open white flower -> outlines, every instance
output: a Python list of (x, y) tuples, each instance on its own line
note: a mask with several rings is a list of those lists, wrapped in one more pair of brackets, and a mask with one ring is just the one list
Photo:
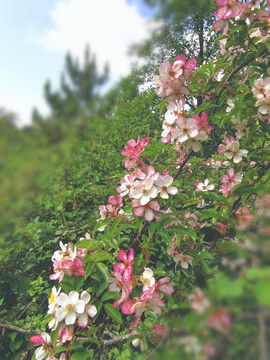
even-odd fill
[(140, 281), (142, 282), (144, 286), (143, 287), (143, 291), (145, 291), (151, 288), (155, 283), (155, 278), (153, 276), (153, 271), (149, 268), (145, 268), (144, 272), (143, 273), (140, 277)]
[(169, 194), (171, 195), (175, 195), (178, 191), (178, 189), (176, 187), (172, 186), (170, 186), (174, 180), (172, 176), (167, 175), (163, 177), (160, 176), (155, 182), (155, 184), (158, 188), (158, 192), (160, 193), (160, 197), (164, 199), (168, 199), (169, 198)]
[(51, 295), (50, 295), (48, 308), (49, 308), (47, 313), (50, 314), (52, 314), (54, 311), (56, 307), (56, 302), (59, 295), (61, 291), (61, 288), (60, 288), (57, 290), (55, 286), (52, 289)]
[(131, 197), (135, 199), (140, 199), (140, 204), (143, 206), (147, 204), (152, 199), (156, 197), (158, 193), (158, 191), (154, 184), (153, 180), (149, 177), (146, 177), (144, 181), (135, 181), (134, 186), (134, 187), (131, 191)]
[(196, 183), (197, 191), (207, 191), (212, 190), (214, 189), (214, 185), (212, 184), (208, 185), (209, 183), (209, 179), (205, 179), (203, 183), (201, 182), (197, 184)]
[(85, 311), (81, 314), (79, 315), (78, 320), (78, 325), (83, 328), (87, 327), (87, 326), (89, 322), (89, 316), (92, 318), (96, 315), (97, 311), (96, 307), (93, 305), (87, 305), (89, 302), (91, 298), (90, 294), (86, 291), (83, 291), (81, 294), (80, 299), (83, 300), (83, 301), (85, 305)]
[(59, 307), (56, 311), (56, 312), (55, 316), (58, 322), (65, 320), (65, 324), (67, 325), (71, 325), (75, 323), (78, 316), (84, 312), (85, 310), (85, 303), (83, 300), (79, 300), (79, 294), (75, 291), (71, 291), (68, 296), (64, 293), (61, 293), (56, 302)]

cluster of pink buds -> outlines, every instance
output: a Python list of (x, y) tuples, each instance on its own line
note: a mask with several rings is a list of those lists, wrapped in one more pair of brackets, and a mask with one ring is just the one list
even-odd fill
[(220, 160), (215, 160), (212, 158), (205, 163), (207, 166), (211, 166), (212, 168), (217, 169), (221, 167), (222, 165), (222, 161)]
[[(164, 293), (169, 297), (174, 291), (173, 285), (168, 284), (171, 278), (160, 279), (157, 283), (150, 268), (145, 268), (143, 273), (139, 276), (134, 277), (133, 272), (134, 251), (130, 247), (128, 256), (124, 250), (120, 250), (118, 253), (118, 258), (123, 261), (120, 263), (116, 263), (113, 268), (113, 273), (114, 277), (109, 277), (108, 280), (110, 284), (109, 291), (113, 291), (118, 292), (122, 291), (121, 298), (113, 303), (116, 309), (121, 303), (122, 305), (121, 309), (124, 314), (131, 314), (135, 313), (136, 320), (139, 321), (144, 311), (149, 309), (153, 311), (157, 314), (161, 314), (162, 310), (161, 309), (164, 305), (165, 301), (160, 299), (160, 293)], [(136, 285), (142, 283), (143, 287), (143, 291), (139, 299), (136, 297), (131, 300), (129, 297)]]
[(85, 249), (80, 248), (78, 249), (74, 248), (73, 250), (70, 243), (64, 244), (60, 241), (59, 245), (62, 250), (55, 251), (52, 257), (53, 266), (54, 274), (50, 275), (50, 280), (56, 280), (57, 278), (60, 283), (62, 280), (64, 275), (73, 276), (85, 276), (84, 265), (82, 260), (85, 254)]
[[(254, 85), (252, 89), (252, 92), (254, 96), (257, 100), (255, 104), (258, 108), (259, 113), (263, 114), (264, 115), (268, 115), (270, 112), (270, 77), (266, 77), (268, 78), (262, 79), (262, 78), (255, 80)], [(270, 121), (270, 119), (267, 120)]]
[(187, 151), (191, 149), (196, 152), (200, 151), (201, 147), (201, 143), (198, 141), (206, 140), (211, 132), (211, 126), (207, 124), (207, 116), (203, 111), (200, 118), (197, 114), (191, 118), (187, 118), (183, 115), (173, 111), (173, 109), (170, 104), (167, 111), (165, 115), (165, 120), (163, 123), (162, 142), (167, 143), (170, 141), (172, 144), (176, 142), (181, 149), (183, 143), (183, 148)]
[(108, 201), (110, 203), (107, 205), (100, 205), (99, 207), (100, 215), (100, 219), (98, 220), (105, 220), (106, 218), (117, 217), (118, 215), (122, 215), (124, 213), (122, 209), (123, 205), (122, 197), (120, 195), (116, 197), (118, 198), (111, 196)]
[(239, 148), (240, 146), (239, 141), (234, 139), (231, 135), (230, 137), (226, 137), (224, 141), (224, 144), (219, 145), (217, 150), (219, 154), (223, 155), (223, 154), (230, 160), (232, 159), (235, 164), (240, 163), (238, 162), (242, 161), (243, 157), (246, 157), (248, 153), (248, 150), (243, 150)]
[(223, 183), (221, 192), (222, 190), (223, 195), (228, 196), (229, 196), (231, 192), (233, 187), (238, 183), (241, 183), (242, 179), (242, 174), (238, 173), (235, 174), (233, 168), (229, 168), (227, 174), (223, 175), (222, 174), (221, 181)]
[(169, 102), (173, 102), (176, 100), (183, 100), (183, 95), (189, 94), (189, 90), (186, 85), (186, 83), (190, 82), (192, 78), (193, 72), (196, 66), (197, 62), (195, 58), (191, 58), (187, 62), (185, 54), (180, 54), (172, 65), (167, 59), (160, 66), (160, 74), (155, 77), (155, 82), (159, 87), (156, 92), (157, 96), (163, 98), (164, 96), (168, 98), (167, 101)]
[(129, 170), (133, 168), (139, 168), (145, 166), (145, 165), (141, 159), (140, 159), (139, 155), (145, 150), (144, 147), (147, 146), (149, 141), (149, 137), (146, 137), (144, 140), (139, 138), (139, 135), (137, 141), (137, 142), (133, 139), (132, 139), (128, 141), (126, 147), (125, 145), (125, 150), (122, 150), (121, 154), (125, 157), (126, 157), (125, 162), (125, 167)]

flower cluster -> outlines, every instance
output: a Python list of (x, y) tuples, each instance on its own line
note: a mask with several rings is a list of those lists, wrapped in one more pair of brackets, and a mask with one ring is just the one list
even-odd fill
[(194, 57), (187, 61), (185, 55), (181, 53), (176, 59), (172, 65), (167, 59), (162, 63), (159, 70), (160, 74), (155, 77), (155, 82), (159, 87), (156, 92), (158, 97), (167, 97), (168, 103), (176, 100), (180, 100), (184, 101), (183, 95), (189, 94), (189, 90), (186, 85), (191, 81), (193, 75), (193, 71), (196, 67), (197, 61)]
[[(132, 248), (130, 248), (128, 257), (124, 250), (120, 250), (118, 253), (118, 258), (123, 261), (120, 263), (116, 263), (113, 268), (113, 273), (114, 277), (109, 277), (108, 281), (110, 282), (109, 291), (113, 291), (118, 292), (122, 291), (121, 298), (113, 303), (116, 309), (121, 303), (122, 305), (121, 309), (124, 314), (131, 314), (135, 313), (135, 317), (138, 322), (141, 318), (142, 314), (147, 310), (151, 310), (160, 315), (162, 311), (161, 309), (164, 305), (165, 301), (160, 298), (160, 293), (164, 293), (169, 297), (174, 291), (173, 285), (168, 284), (170, 278), (168, 277), (161, 279), (157, 282), (153, 276), (153, 271), (149, 268), (145, 268), (143, 273), (138, 276), (134, 276), (132, 264), (134, 260), (134, 252)], [(129, 298), (130, 295), (139, 283), (143, 285), (143, 291), (140, 297)]]
[[(255, 104), (258, 108), (259, 113), (263, 114), (264, 115), (268, 115), (270, 112), (270, 77), (266, 77), (268, 78), (262, 79), (262, 78), (255, 80), (254, 85), (252, 89), (252, 92), (254, 96), (257, 100)], [(270, 121), (270, 118), (268, 118), (268, 121)]]
[(247, 156), (248, 152), (247, 150), (240, 149), (240, 145), (238, 140), (236, 140), (231, 136), (225, 138), (224, 142), (225, 143), (218, 146), (218, 153), (222, 155), (224, 154), (230, 161), (232, 159), (235, 164), (239, 163), (243, 158)]
[(64, 244), (60, 241), (59, 245), (62, 250), (55, 251), (52, 257), (53, 266), (54, 274), (50, 275), (50, 280), (56, 280), (57, 278), (60, 283), (62, 280), (64, 275), (73, 276), (85, 276), (84, 265), (82, 260), (85, 254), (85, 249), (81, 249), (81, 248), (73, 250), (70, 243)]
[(186, 118), (184, 114), (179, 114), (179, 112), (174, 111), (174, 104), (170, 103), (167, 109), (168, 109), (165, 115), (165, 120), (163, 123), (162, 142), (165, 143), (171, 142), (172, 144), (175, 143), (181, 147), (184, 142), (183, 148), (187, 151), (191, 149), (196, 152), (200, 151), (201, 147), (201, 143), (198, 141), (206, 140), (211, 132), (211, 126), (207, 124), (207, 116), (203, 111), (200, 118), (197, 114), (190, 118)]
[(139, 155), (145, 150), (144, 147), (148, 145), (149, 139), (147, 136), (144, 140), (139, 138), (139, 135), (137, 141), (137, 142), (133, 139), (132, 139), (127, 142), (127, 146), (125, 146), (125, 150), (122, 150), (121, 154), (125, 157), (126, 157), (125, 162), (125, 167), (129, 170), (133, 168), (139, 168), (145, 165), (140, 158)]
[(60, 293), (61, 287), (57, 292), (54, 286), (49, 301), (49, 307), (48, 314), (50, 314), (52, 318), (49, 324), (49, 328), (54, 330), (59, 326), (57, 325), (63, 321), (58, 336), (63, 344), (63, 336), (66, 336), (66, 326), (75, 324), (82, 328), (87, 328), (89, 321), (89, 315), (92, 319), (96, 315), (97, 311), (96, 307), (93, 305), (88, 305), (91, 298), (90, 294), (86, 291), (83, 291), (80, 296), (78, 292), (74, 291), (70, 291), (68, 295), (63, 292)]
[(128, 195), (132, 199), (131, 207), (135, 208), (134, 213), (135, 215), (140, 217), (144, 216), (147, 221), (152, 221), (154, 218), (154, 211), (159, 211), (160, 207), (158, 202), (153, 200), (159, 195), (163, 199), (168, 199), (170, 195), (174, 195), (179, 191), (175, 186), (171, 186), (174, 180), (173, 177), (167, 174), (163, 176), (156, 172), (153, 166), (149, 165), (142, 170), (140, 168), (130, 174), (125, 175), (125, 177), (120, 179), (120, 187), (117, 188), (117, 192), (124, 196)]
[(222, 193), (226, 196), (228, 196), (231, 192), (232, 188), (238, 183), (241, 183), (242, 179), (242, 174), (238, 173), (235, 174), (235, 172), (233, 168), (229, 168), (231, 169), (228, 169), (227, 176), (226, 174), (222, 175), (221, 180), (222, 184), (223, 182), (222, 189)]

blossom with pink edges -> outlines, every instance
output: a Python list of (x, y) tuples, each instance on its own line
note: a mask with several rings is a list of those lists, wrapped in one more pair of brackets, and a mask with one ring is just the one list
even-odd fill
[(125, 145), (125, 150), (122, 150), (121, 154), (125, 157), (126, 157), (125, 162), (125, 167), (130, 170), (130, 169), (140, 167), (144, 165), (145, 165), (139, 157), (140, 154), (145, 150), (144, 147), (148, 145), (149, 139), (149, 137), (146, 137), (143, 141), (138, 135), (137, 142), (133, 139), (132, 139), (128, 141), (126, 147)]
[(169, 195), (175, 195), (178, 191), (178, 189), (174, 186), (169, 186), (173, 183), (174, 179), (172, 176), (166, 175), (164, 176), (160, 176), (155, 182), (155, 184), (157, 187), (158, 192), (161, 198), (166, 199), (170, 198), (169, 197)]
[(222, 187), (222, 191), (224, 195), (226, 195), (231, 192), (232, 188), (238, 183), (241, 183), (242, 179), (242, 174), (238, 173), (235, 174), (234, 170), (235, 169), (231, 168), (229, 170), (228, 168), (227, 174), (222, 175), (221, 180), (222, 184), (223, 183)]
[(248, 214), (249, 209), (246, 207), (242, 207), (237, 210), (235, 214), (237, 215), (238, 223), (236, 226), (236, 229), (242, 231), (243, 231), (247, 230), (250, 224), (253, 220), (254, 219), (254, 215), (252, 214)]
[(232, 136), (225, 138), (224, 142), (225, 143), (218, 146), (218, 153), (223, 155), (223, 154), (230, 160), (232, 159), (235, 164), (239, 163), (242, 159), (242, 158), (247, 156), (248, 152), (248, 150), (242, 150), (238, 147), (240, 147), (239, 141), (234, 139)]
[(167, 283), (170, 281), (170, 277), (166, 277), (161, 279), (151, 288), (154, 295), (159, 295), (160, 292), (164, 293), (167, 296), (171, 296), (174, 292), (174, 287)]
[(41, 360), (45, 358), (48, 355), (47, 360), (53, 360), (55, 359), (53, 355), (54, 354), (54, 350), (53, 349), (50, 335), (44, 332), (40, 335), (31, 336), (30, 341), (31, 342), (35, 344), (39, 344), (42, 345), (35, 350), (35, 359), (37, 360)]
[(140, 181), (138, 180), (135, 181), (133, 189), (131, 189), (130, 194), (131, 197), (135, 199), (139, 199), (140, 203), (140, 205), (144, 206), (158, 195), (158, 190), (156, 186), (155, 187), (154, 182), (150, 177), (146, 177), (145, 180)]
[(127, 253), (123, 250), (119, 250), (118, 254), (118, 258), (124, 262), (122, 263), (118, 263), (114, 264), (113, 268), (115, 273), (122, 275), (122, 278), (125, 283), (129, 283), (131, 279), (132, 273), (132, 266), (134, 259), (134, 250), (131, 248), (129, 248), (129, 253), (127, 257)]
[(113, 303), (113, 306), (116, 308), (127, 299), (129, 295), (132, 291), (132, 285), (128, 282), (124, 282), (123, 279), (122, 275), (119, 273), (115, 273), (116, 272), (113, 273), (114, 277), (108, 277), (108, 282), (110, 283), (109, 287), (109, 291), (118, 292), (122, 291), (121, 298), (117, 300)]
[(195, 310), (202, 314), (203, 313), (204, 313), (206, 309), (210, 306), (210, 303), (208, 299), (204, 296), (202, 291), (200, 288), (196, 287), (195, 290), (196, 293), (188, 296), (188, 300), (190, 301), (191, 305), (191, 309)]
[(89, 321), (89, 317), (92, 318), (97, 314), (97, 310), (95, 306), (90, 304), (88, 305), (89, 302), (91, 298), (90, 294), (86, 291), (83, 291), (80, 296), (80, 300), (82, 300), (83, 301), (85, 305), (84, 312), (79, 315), (77, 321), (77, 325), (82, 328), (86, 328), (88, 325)]
[(221, 6), (221, 8), (220, 8), (213, 13), (220, 19), (226, 19), (232, 17), (234, 18), (240, 14), (243, 8), (243, 4), (237, 0), (217, 0), (217, 5)]
[(140, 299), (127, 300), (127, 301), (123, 303), (122, 308), (122, 312), (125, 314), (131, 314), (135, 312), (135, 316), (136, 320), (140, 320), (141, 317), (144, 311), (148, 310), (152, 310), (154, 312), (159, 315), (162, 313), (162, 309), (160, 308), (164, 307), (164, 303), (165, 301), (155, 297), (153, 297), (153, 292), (151, 289), (143, 292), (140, 298)]
[(209, 315), (208, 320), (208, 326), (217, 330), (218, 331), (222, 332), (224, 330), (222, 329), (230, 328), (232, 324), (232, 322), (230, 316), (230, 311), (227, 309), (219, 309)]
[(153, 220), (155, 215), (154, 212), (155, 211), (159, 211), (160, 209), (159, 203), (156, 201), (151, 201), (146, 204), (147, 205), (142, 206), (139, 199), (133, 199), (130, 206), (135, 208), (134, 213), (136, 216), (141, 217), (144, 215), (145, 220), (147, 221), (151, 221)]

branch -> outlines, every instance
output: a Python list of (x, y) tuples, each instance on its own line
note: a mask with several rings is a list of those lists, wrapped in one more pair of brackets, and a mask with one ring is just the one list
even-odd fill
[(178, 177), (181, 171), (185, 165), (191, 155), (191, 154), (193, 150), (191, 149), (190, 151), (180, 166), (177, 172), (174, 177), (174, 180)]
[[(100, 339), (98, 339), (104, 347), (105, 346), (106, 346), (114, 344), (119, 342), (123, 342), (129, 339), (132, 335), (131, 333), (124, 335), (120, 336), (116, 336), (108, 331), (104, 331), (103, 334), (108, 335), (112, 338), (108, 340)], [(39, 331), (30, 329), (25, 329), (15, 326), (7, 324), (4, 324), (0, 323), (0, 328), (6, 329), (18, 332), (24, 334), (42, 335), (40, 334), (43, 332)], [(77, 337), (73, 339), (77, 342), (82, 341), (89, 340), (89, 338), (85, 337)]]
[(102, 344), (105, 346), (117, 343), (118, 342), (122, 342), (128, 340), (132, 335), (131, 333), (124, 335), (120, 336), (116, 336), (112, 333), (108, 331), (105, 331), (102, 333), (108, 335), (112, 338), (109, 340), (101, 340)]
[[(250, 58), (248, 59), (243, 63), (238, 66), (232, 71), (224, 82), (217, 96), (217, 98), (215, 104), (218, 104), (220, 97), (224, 90), (225, 90), (228, 83), (234, 75), (240, 71), (244, 66), (248, 65), (248, 64), (256, 59), (256, 54), (255, 54)], [(260, 56), (262, 56), (266, 55), (268, 51), (266, 50), (264, 50)], [(214, 115), (216, 108), (213, 108), (211, 115), (211, 116)]]
[(41, 332), (36, 330), (26, 329), (20, 328), (16, 326), (5, 324), (0, 323), (0, 328), (6, 329), (22, 333), (27, 334), (33, 334), (40, 335), (41, 333)]

